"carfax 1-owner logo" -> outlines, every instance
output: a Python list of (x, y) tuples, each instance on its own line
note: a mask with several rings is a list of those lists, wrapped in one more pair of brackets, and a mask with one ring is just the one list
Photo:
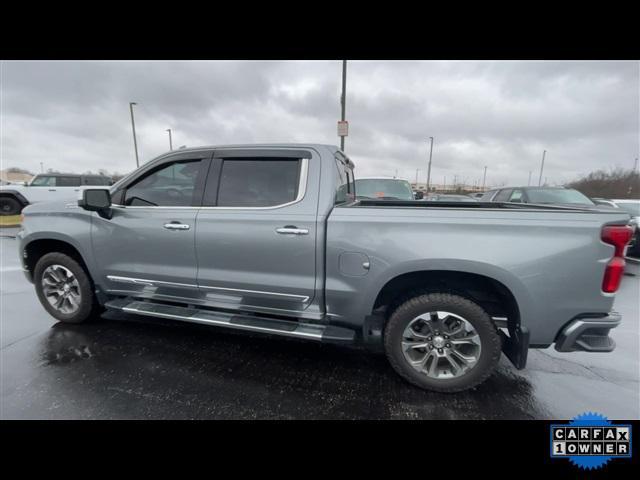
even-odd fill
[(632, 425), (614, 424), (605, 417), (596, 413), (585, 413), (575, 417), (569, 424), (554, 424), (550, 425), (551, 443), (551, 458), (566, 458), (578, 467), (585, 469), (593, 469), (600, 468), (613, 458), (631, 458), (632, 437)]

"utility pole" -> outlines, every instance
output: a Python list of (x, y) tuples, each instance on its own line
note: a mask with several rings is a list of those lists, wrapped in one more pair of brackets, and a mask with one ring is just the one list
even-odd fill
[(172, 150), (172, 132), (170, 128), (165, 130), (167, 131), (169, 136), (169, 140), (170, 150)]
[(484, 192), (486, 181), (487, 165), (486, 167), (485, 165), (484, 170), (482, 186)]
[(129, 102), (131, 117), (132, 128), (133, 134), (134, 146), (136, 161), (137, 169), (139, 166), (139, 161), (136, 135), (134, 118), (133, 109), (133, 105), (137, 105), (137, 103), (133, 102)]
[[(343, 59), (342, 64), (342, 83), (341, 106), (341, 121), (345, 122), (346, 108), (346, 85), (347, 65), (347, 61)], [(341, 136), (341, 149), (344, 153), (345, 145), (345, 136)]]
[(538, 186), (541, 186), (543, 171), (544, 167), (544, 163), (546, 154), (546, 150), (543, 150), (543, 154), (542, 158), (540, 171), (539, 182)]
[(532, 171), (529, 171), (528, 185), (529, 187), (531, 183), (531, 179)]
[(429, 192), (430, 184), (431, 166), (432, 162), (432, 155), (434, 138), (432, 136), (430, 137), (429, 137), (431, 141), (428, 168), (427, 179), (426, 188), (427, 192)]

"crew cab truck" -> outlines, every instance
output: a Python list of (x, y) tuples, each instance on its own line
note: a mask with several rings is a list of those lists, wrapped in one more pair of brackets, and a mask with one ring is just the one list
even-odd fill
[[(86, 189), (79, 201), (32, 205), (24, 209), (23, 229), (19, 233), (19, 251), (26, 277), (33, 282), (42, 306), (59, 321), (77, 323), (92, 319), (103, 308), (144, 315), (325, 342), (356, 343), (384, 351), (394, 369), (406, 380), (425, 389), (452, 393), (476, 386), (490, 376), (503, 351), (518, 368), (524, 368), (528, 349), (552, 346), (561, 351), (611, 352), (615, 345), (608, 332), (622, 320), (611, 310), (624, 267), (624, 248), (631, 235), (628, 213), (524, 204), (374, 200), (356, 200), (353, 163), (335, 146), (310, 144), (284, 145), (243, 145), (193, 148), (170, 152), (152, 160), (108, 189)], [(467, 248), (470, 234), (475, 237), (473, 249)]]

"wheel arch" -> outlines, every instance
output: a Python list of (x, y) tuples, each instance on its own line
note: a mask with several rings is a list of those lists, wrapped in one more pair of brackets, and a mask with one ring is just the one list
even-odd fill
[(375, 291), (375, 297), (369, 299), (369, 306), (368, 310), (372, 315), (376, 312), (381, 313), (386, 318), (390, 312), (409, 296), (415, 292), (436, 291), (452, 293), (466, 297), (482, 306), (492, 317), (507, 317), (510, 328), (521, 324), (523, 307), (527, 300), (526, 293), (521, 292), (524, 288), (513, 275), (496, 267), (489, 267), (493, 272), (486, 271), (486, 266), (471, 268), (467, 265), (458, 265), (457, 267), (441, 268), (444, 266), (432, 266), (428, 268), (406, 269), (388, 276)]
[(30, 277), (33, 278), (33, 272), (38, 261), (45, 255), (54, 252), (65, 253), (78, 262), (87, 273), (89, 279), (93, 282), (91, 277), (89, 268), (85, 260), (83, 255), (77, 245), (71, 240), (64, 238), (48, 238), (35, 238), (31, 240), (23, 246), (23, 260), (24, 266), (27, 270)]

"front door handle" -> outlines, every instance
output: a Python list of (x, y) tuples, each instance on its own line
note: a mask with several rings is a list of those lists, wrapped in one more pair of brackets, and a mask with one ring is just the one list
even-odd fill
[(171, 222), (169, 223), (165, 223), (164, 226), (165, 229), (174, 230), (188, 230), (190, 229), (190, 225), (177, 222)]
[(286, 226), (275, 229), (278, 234), (285, 234), (302, 235), (306, 235), (310, 232), (309, 231), (308, 229), (300, 229), (295, 226), (291, 225), (286, 225)]

